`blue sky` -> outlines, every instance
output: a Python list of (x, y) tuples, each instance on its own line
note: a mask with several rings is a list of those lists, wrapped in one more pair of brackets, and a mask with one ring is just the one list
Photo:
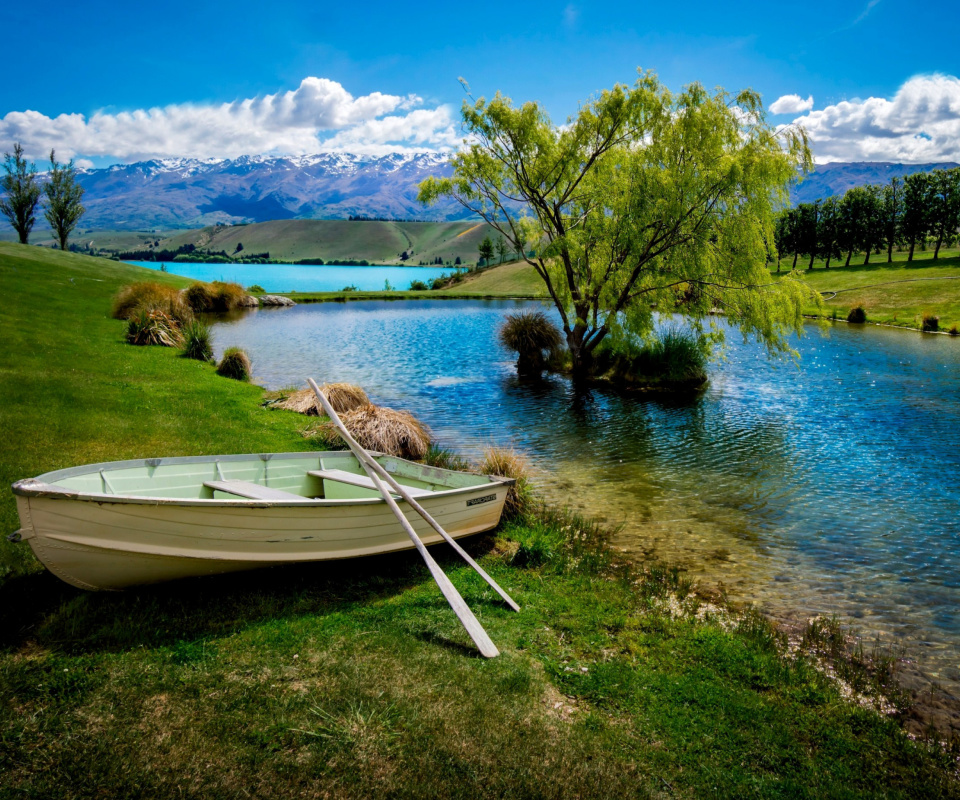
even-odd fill
[(634, 77), (637, 66), (653, 69), (671, 89), (693, 81), (734, 90), (749, 86), (761, 92), (767, 105), (792, 94), (772, 119), (779, 123), (809, 117), (817, 157), (826, 160), (952, 158), (960, 136), (960, 53), (954, 42), (960, 21), (960, 4), (872, 0), (802, 3), (584, 3), (491, 2), (482, 4), (310, 3), (277, 0), (266, 2), (136, 4), (93, 2), (10, 8), (4, 14), (5, 28), (19, 35), (4, 37), (4, 63), (31, 65), (0, 85), (0, 147), (20, 138), (36, 154), (50, 147), (97, 163), (169, 155), (216, 157), (248, 153), (342, 149), (377, 152), (393, 149), (441, 149), (453, 146), (457, 108), (464, 96), (456, 78), (465, 77), (476, 95), (490, 95), (499, 89), (516, 100), (540, 100), (559, 123), (593, 92)]

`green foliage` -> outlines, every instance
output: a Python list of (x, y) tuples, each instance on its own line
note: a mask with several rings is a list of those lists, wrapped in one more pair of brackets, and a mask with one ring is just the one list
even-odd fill
[(485, 264), (489, 264), (493, 257), (494, 253), (494, 245), (489, 236), (485, 236), (483, 240), (479, 243), (478, 248), (479, 256)]
[(345, 287), (344, 287), (340, 290), (343, 292), (355, 292), (360, 290), (354, 285), (350, 285)]
[(498, 338), (504, 346), (518, 354), (517, 369), (521, 375), (539, 375), (544, 369), (547, 356), (561, 346), (563, 339), (555, 324), (541, 311), (523, 311), (507, 315), (498, 332)]
[(430, 287), (423, 281), (414, 279), (416, 280), (411, 281), (409, 288), (412, 291), (427, 291)]
[(384, 287), (382, 291), (391, 292), (396, 290), (387, 278), (384, 282)]
[(735, 95), (719, 90), (711, 94), (695, 83), (676, 96), (663, 87), (652, 73), (642, 73), (634, 87), (617, 85), (584, 105), (564, 127), (553, 124), (542, 107), (533, 102), (517, 107), (501, 95), (462, 105), (463, 124), (475, 142), (453, 155), (453, 178), (429, 178), (420, 185), (419, 199), (425, 203), (450, 195), (498, 230), (518, 253), (534, 242), (536, 255), (528, 260), (538, 272), (561, 315), (575, 372), (588, 371), (594, 350), (606, 336), (620, 329), (641, 337), (652, 331), (654, 310), (674, 311), (677, 286), (695, 283), (698, 300), (681, 309), (698, 328), (714, 308), (722, 308), (732, 323), (763, 341), (772, 353), (787, 351), (786, 333), (802, 328), (801, 307), (810, 294), (798, 279), (771, 283), (765, 267), (773, 248), (775, 212), (787, 202), (787, 188), (799, 169), (812, 164), (804, 132), (790, 128), (777, 132), (767, 122), (758, 94), (748, 91)]
[(247, 291), (252, 294), (263, 294), (267, 292), (260, 284), (255, 284), (247, 287)]
[(708, 345), (693, 332), (678, 328), (668, 328), (655, 331), (651, 336), (639, 343), (631, 339), (608, 339), (598, 348), (596, 368), (599, 373), (620, 383), (652, 386), (659, 385), (674, 387), (698, 387), (707, 380)]
[(925, 332), (937, 332), (939, 329), (939, 317), (932, 314), (924, 314), (922, 317), (921, 326), (921, 330)]
[(423, 458), (423, 463), (433, 467), (458, 471), (469, 471), (473, 468), (470, 462), (451, 449), (442, 447), (432, 442)]
[(194, 318), (186, 323), (182, 328), (183, 341), (182, 355), (187, 358), (205, 362), (213, 361), (212, 338), (210, 325), (202, 320)]
[(233, 347), (225, 350), (216, 370), (219, 375), (243, 382), (249, 382), (251, 378), (251, 362), (245, 351), (239, 348)]
[(85, 190), (77, 184), (74, 164), (72, 160), (66, 165), (56, 162), (55, 151), (51, 149), (50, 156), (51, 167), (48, 181), (44, 187), (47, 203), (45, 216), (56, 236), (61, 250), (67, 250), (69, 237), (85, 211), (81, 201)]
[(15, 143), (13, 154), (5, 153), (4, 168), (5, 174), (0, 183), (6, 196), (0, 199), (0, 212), (7, 216), (17, 233), (21, 244), (28, 244), (29, 235), (36, 221), (36, 210), (39, 203), (41, 191), (36, 179), (36, 170), (34, 165), (29, 166), (23, 155), (23, 149), (21, 143)]
[(854, 323), (861, 324), (867, 322), (867, 316), (864, 308), (860, 304), (851, 309), (847, 316), (847, 321), (850, 323)]

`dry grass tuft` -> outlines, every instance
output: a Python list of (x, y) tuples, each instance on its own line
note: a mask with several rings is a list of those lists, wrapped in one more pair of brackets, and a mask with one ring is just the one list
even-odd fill
[(192, 317), (191, 310), (179, 291), (174, 287), (152, 281), (145, 281), (131, 284), (123, 287), (114, 298), (112, 316), (117, 319), (129, 319), (139, 310), (158, 310), (182, 325)]
[(245, 382), (250, 382), (252, 367), (249, 357), (241, 348), (228, 348), (224, 353), (217, 367), (217, 373), (222, 376)]
[(482, 474), (513, 478), (517, 483), (509, 489), (503, 513), (505, 519), (514, 519), (529, 511), (533, 502), (533, 490), (530, 482), (531, 468), (526, 458), (512, 449), (492, 447), (484, 451), (484, 458), (478, 466), (478, 471)]
[(194, 312), (213, 312), (233, 310), (243, 305), (247, 296), (245, 289), (238, 283), (215, 281), (211, 283), (196, 282), (184, 291), (183, 295), (186, 302)]
[(162, 310), (141, 307), (134, 310), (129, 318), (126, 336), (128, 343), (141, 346), (156, 345), (178, 348), (184, 346), (184, 339), (178, 322)]
[[(421, 459), (427, 454), (431, 441), (429, 431), (424, 424), (407, 412), (373, 405), (369, 403), (341, 414), (342, 423), (363, 448), (377, 451), (409, 459)], [(331, 422), (326, 422), (317, 428), (305, 432), (304, 436), (317, 437), (333, 446), (341, 442), (339, 435)]]
[[(350, 412), (362, 406), (370, 404), (369, 398), (361, 387), (347, 383), (322, 384), (320, 390), (338, 414)], [(291, 392), (286, 398), (274, 405), (275, 408), (284, 409), (311, 416), (321, 416), (318, 402), (312, 390), (308, 388)]]

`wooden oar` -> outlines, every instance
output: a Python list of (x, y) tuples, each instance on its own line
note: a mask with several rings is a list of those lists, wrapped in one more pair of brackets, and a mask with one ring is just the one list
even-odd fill
[[(443, 528), (395, 478), (388, 472), (363, 448), (354, 439), (351, 449), (369, 474), (370, 468), (399, 495), (486, 581), (514, 611), (519, 611), (520, 607), (499, 585)], [(336, 415), (329, 403), (312, 379), (307, 380), (324, 409), (333, 420)], [(334, 423), (339, 429), (343, 426), (338, 417)]]
[(353, 438), (312, 379), (308, 379), (310, 384), (330, 419), (356, 456), (424, 560), (432, 576), (443, 594), (483, 656), (490, 658), (498, 656), (499, 651), (455, 587), (429, 553), (422, 541), (405, 516), (375, 470), (370, 467), (368, 459), (372, 460), (363, 448)]

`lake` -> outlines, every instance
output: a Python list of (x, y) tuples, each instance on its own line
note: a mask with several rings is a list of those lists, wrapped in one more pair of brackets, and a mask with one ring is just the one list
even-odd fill
[[(268, 292), (316, 292), (339, 291), (351, 285), (362, 291), (383, 291), (387, 280), (395, 290), (407, 290), (414, 279), (427, 283), (444, 274), (451, 275), (455, 270), (449, 267), (382, 266), (364, 267), (329, 264), (320, 266), (285, 264), (220, 264), (169, 262), (165, 264), (167, 272), (196, 280), (237, 282), (246, 287), (258, 284)], [(125, 262), (159, 271), (161, 263), (148, 261)]]
[(547, 495), (621, 527), (616, 546), (683, 565), (692, 578), (724, 586), (732, 598), (754, 601), (775, 614), (838, 614), (868, 636), (906, 644), (929, 679), (953, 684), (960, 673), (960, 339), (866, 326), (808, 327), (807, 336), (796, 342), (800, 363), (769, 361), (761, 347), (730, 334), (725, 359), (712, 363), (707, 390), (695, 398), (620, 395), (603, 390), (579, 395), (563, 377), (521, 382), (515, 375), (512, 355), (498, 345), (495, 332), (505, 315), (532, 302), (454, 300), (325, 304), (249, 312), (214, 326), (216, 349), (237, 345), (251, 353), (256, 381), (270, 388), (303, 383), (307, 379), (360, 383), (377, 403), (408, 409), (429, 424), (442, 445), (470, 454), (494, 443), (521, 449), (542, 472), (540, 482)]

